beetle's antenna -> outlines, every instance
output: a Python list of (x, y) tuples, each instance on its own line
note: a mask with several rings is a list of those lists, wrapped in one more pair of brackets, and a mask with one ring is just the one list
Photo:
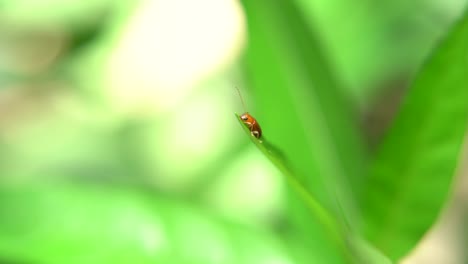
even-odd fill
[(239, 95), (243, 108), (244, 108), (244, 112), (248, 112), (247, 111), (244, 100), (240, 91), (238, 87), (235, 87), (235, 88), (237, 91)]

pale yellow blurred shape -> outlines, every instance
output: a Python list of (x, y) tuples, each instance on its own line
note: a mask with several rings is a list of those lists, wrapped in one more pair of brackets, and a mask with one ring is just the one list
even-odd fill
[(462, 264), (463, 262), (460, 255), (461, 244), (458, 238), (460, 231), (461, 220), (460, 213), (453, 210), (453, 208), (449, 208), (431, 229), (419, 243), (413, 251), (400, 262), (402, 264), (437, 264), (441, 263), (446, 264)]
[(468, 1), (466, 0), (428, 0), (428, 2), (432, 3), (434, 6), (434, 10), (438, 10), (439, 14), (443, 14), (447, 17), (445, 18), (453, 19), (453, 17), (456, 17), (461, 15), (463, 11), (468, 5)]
[(225, 171), (220, 173), (217, 184), (213, 186), (211, 191), (208, 190), (204, 198), (208, 204), (224, 215), (240, 222), (258, 224), (262, 226), (267, 222), (273, 220), (272, 217), (281, 214), (282, 202), (284, 197), (282, 176), (278, 170), (263, 156), (261, 152), (252, 145), (246, 152), (241, 155), (228, 166)]
[(116, 104), (126, 110), (136, 108), (150, 111), (163, 112), (174, 110), (190, 92), (195, 85), (209, 76), (219, 72), (224, 68), (233, 63), (240, 53), (245, 41), (245, 18), (239, 2), (232, 0), (203, 0), (199, 1), (181, 0), (165, 1), (161, 0), (143, 1), (124, 29), (120, 42), (110, 59), (107, 75), (111, 97)]
[(401, 264), (461, 264), (466, 263), (466, 244), (468, 241), (465, 237), (466, 229), (466, 216), (467, 209), (466, 205), (468, 201), (468, 134), (465, 135), (464, 149), (460, 155), (457, 171), (458, 172), (453, 185), (454, 190), (444, 209), (436, 222), (414, 249), (401, 261)]
[(235, 146), (244, 134), (233, 113), (233, 102), (225, 97), (231, 87), (228, 83), (219, 83), (219, 87), (209, 88), (203, 93), (199, 93), (186, 103), (179, 107), (178, 111), (164, 118), (157, 124), (158, 134), (150, 132), (148, 146), (148, 151), (155, 153), (146, 156), (155, 160), (153, 170), (155, 174), (154, 181), (161, 188), (172, 191), (183, 191), (185, 187), (190, 186), (196, 178), (197, 174), (205, 171), (207, 167), (212, 166), (216, 158), (224, 151)]

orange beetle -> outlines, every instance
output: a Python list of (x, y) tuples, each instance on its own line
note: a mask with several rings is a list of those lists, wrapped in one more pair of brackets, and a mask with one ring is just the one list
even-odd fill
[[(258, 139), (262, 136), (262, 131), (260, 126), (256, 119), (251, 115), (247, 112), (244, 112), (240, 117), (240, 118), (244, 124), (248, 127), (251, 133), (251, 135)], [(243, 106), (245, 111), (245, 104), (242, 96), (240, 91), (236, 86), (236, 88), (238, 92)]]
[(260, 126), (255, 118), (251, 116), (248, 112), (246, 112), (240, 116), (240, 118), (243, 122), (250, 129), (251, 135), (259, 139), (261, 137), (262, 133), (261, 127)]

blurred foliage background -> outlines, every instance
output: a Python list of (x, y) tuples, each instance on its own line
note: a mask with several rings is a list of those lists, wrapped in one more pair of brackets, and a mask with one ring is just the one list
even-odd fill
[[(465, 0), (373, 1), (318, 0), (264, 1), (204, 0), (200, 1), (4, 0), (0, 5), (0, 263), (335, 263), (343, 263), (345, 258), (327, 237), (327, 233), (283, 180), (282, 174), (246, 137), (233, 115), (247, 110), (259, 120), (266, 140), (275, 146), (307, 188), (333, 215), (342, 210), (351, 225), (362, 225), (360, 209), (374, 207), (360, 204), (359, 197), (364, 197), (368, 162), (377, 150), (396, 113), (406, 89), (433, 49), (463, 15), (467, 5)], [(446, 215), (413, 251), (396, 245), (387, 252), (392, 260), (405, 258), (404, 263), (465, 263), (463, 236), (454, 234), (466, 232), (466, 185), (461, 177), (453, 184), (449, 175), (440, 196), (450, 195), (453, 205), (445, 208)], [(467, 155), (460, 157), (459, 175), (466, 174)], [(241, 103), (234, 87), (241, 88), (247, 109)], [(338, 210), (334, 199), (338, 199), (343, 207)], [(463, 96), (457, 103), (468, 102)]]

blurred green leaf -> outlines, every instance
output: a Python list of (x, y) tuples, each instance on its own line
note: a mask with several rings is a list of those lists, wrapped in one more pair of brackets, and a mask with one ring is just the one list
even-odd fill
[(438, 38), (449, 28), (454, 19), (462, 14), (466, 1), (455, 1), (445, 2), (421, 0), (409, 1), (361, 1), (358, 5), (354, 1), (340, 0), (314, 1), (303, 0), (295, 0), (300, 6), (302, 12), (306, 13), (305, 18), (318, 32), (325, 42), (333, 60), (337, 65), (340, 75), (349, 85), (348, 89), (358, 101), (364, 105), (383, 88), (387, 87), (384, 83), (397, 81), (408, 77), (409, 73), (414, 72), (433, 47)]
[[(236, 114), (237, 119), (246, 133), (257, 147), (282, 173), (294, 191), (296, 191), (315, 217), (320, 220), (320, 222), (328, 234), (330, 239), (337, 243), (337, 247), (344, 250), (344, 254), (353, 259), (355, 263), (383, 263), (388, 264), (392, 262), (367, 242), (363, 240), (359, 237), (354, 235), (350, 235), (345, 239), (344, 231), (337, 222), (330, 214), (313, 196), (295, 175), (288, 166), (286, 161), (280, 150), (270, 144), (268, 140), (264, 137), (258, 139), (252, 136), (250, 130), (243, 122), (238, 114)], [(346, 240), (349, 247), (349, 253), (344, 242)]]
[[(295, 173), (319, 202), (332, 212), (337, 214), (336, 198), (346, 211), (346, 215), (353, 220), (355, 214), (353, 196), (347, 188), (351, 187), (358, 193), (363, 173), (363, 156), (359, 137), (355, 125), (355, 117), (348, 101), (341, 90), (339, 82), (333, 75), (321, 46), (314, 33), (306, 23), (294, 2), (283, 0), (272, 4), (266, 1), (244, 1), (248, 22), (249, 44), (245, 59), (247, 80), (255, 98), (256, 111), (252, 112), (262, 127), (264, 136), (268, 137), (269, 141), (282, 150)], [(318, 228), (318, 224), (305, 208), (292, 198), (289, 208), (291, 217), (301, 228), (303, 233), (315, 240), (309, 239), (309, 243), (319, 243), (329, 263), (339, 262), (334, 249), (326, 250), (327, 244), (323, 243), (324, 231)]]
[(321, 202), (329, 206), (335, 198), (329, 193), (333, 191), (343, 191), (341, 184), (349, 179), (355, 189), (358, 189), (363, 167), (363, 158), (360, 148), (360, 140), (354, 123), (355, 117), (347, 98), (343, 95), (339, 82), (334, 76), (322, 51), (320, 43), (301, 18), (301, 14), (292, 1), (281, 1), (274, 5), (268, 2), (256, 1), (244, 1), (249, 25), (249, 45), (246, 56), (246, 71), (249, 83), (256, 97), (257, 117), (263, 129), (264, 135), (284, 151), (295, 171), (305, 179), (308, 187)]
[(375, 245), (394, 260), (399, 259), (412, 249), (434, 222), (448, 195), (457, 164), (464, 136), (467, 128), (468, 111), (468, 16), (465, 12), (464, 18), (458, 23), (424, 66), (416, 78), (403, 105), (401, 111), (377, 155), (367, 186), (367, 190), (362, 198), (365, 221), (364, 229), (367, 236)]
[[(382, 43), (383, 35), (388, 34), (388, 29), (384, 26), (382, 21), (387, 10), (380, 10), (375, 7), (377, 3), (363, 1), (357, 6), (355, 2), (343, 0), (316, 1), (300, 0), (295, 0), (301, 8), (307, 23), (318, 32), (329, 50), (331, 57), (336, 64), (341, 77), (345, 83), (351, 84), (347, 87), (347, 92), (352, 94), (356, 99), (361, 100), (365, 98), (369, 93), (369, 89), (374, 88), (369, 83), (375, 82), (375, 78), (382, 78), (382, 73), (386, 65), (392, 60), (388, 59), (395, 57), (395, 51), (400, 51), (394, 49), (389, 52), (382, 52), (383, 47)], [(346, 23), (343, 23), (343, 17), (346, 17)]]
[(298, 193), (313, 215), (318, 219), (320, 219), (323, 228), (327, 230), (327, 234), (331, 236), (330, 239), (335, 241), (338, 247), (342, 248), (347, 255), (356, 263), (374, 263), (391, 264), (390, 260), (366, 241), (362, 240), (360, 237), (352, 235), (348, 236), (346, 240), (349, 247), (349, 253), (342, 241), (343, 231), (335, 219), (332, 218), (330, 214), (313, 196), (288, 167), (280, 150), (270, 144), (268, 140), (263, 137), (260, 140), (252, 136), (249, 128), (243, 123), (238, 114), (236, 114), (237, 119), (248, 136), (261, 152), (275, 165), (277, 169), (281, 171), (293, 189)]
[(365, 264), (391, 264), (392, 262), (390, 259), (368, 242), (357, 236), (350, 236), (348, 241), (350, 249), (354, 257), (354, 263)]
[[(253, 94), (258, 111), (252, 112), (262, 126), (263, 134), (273, 144), (283, 151), (290, 167), (312, 195), (341, 222), (339, 207), (343, 208), (350, 222), (355, 221), (356, 211), (354, 207), (353, 195), (349, 190), (350, 185), (357, 192), (360, 185), (363, 167), (363, 156), (359, 137), (355, 127), (355, 117), (338, 81), (333, 75), (325, 55), (323, 54), (320, 41), (315, 38), (315, 34), (305, 22), (303, 16), (293, 1), (282, 0), (273, 4), (266, 1), (244, 1), (248, 22), (249, 44), (245, 59), (245, 69), (249, 87)], [(296, 194), (291, 194), (288, 207), (293, 226), (304, 238), (309, 247), (319, 247), (327, 263), (343, 263), (343, 257), (337, 254), (341, 251), (330, 244), (327, 233), (316, 218), (312, 216)]]
[(148, 193), (115, 187), (104, 187), (96, 185), (78, 185), (62, 184), (58, 185), (43, 184), (22, 186), (0, 186), (0, 257), (14, 261), (31, 261), (35, 263), (222, 263), (296, 263), (287, 248), (276, 238), (272, 235), (222, 220), (203, 210), (190, 207), (183, 204), (165, 199), (157, 199)]

